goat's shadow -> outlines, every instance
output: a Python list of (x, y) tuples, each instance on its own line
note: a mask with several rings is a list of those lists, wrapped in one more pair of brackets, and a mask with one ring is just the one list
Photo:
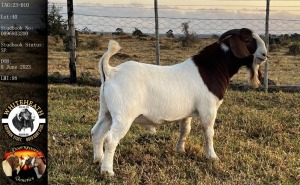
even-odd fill
[[(188, 163), (189, 161), (195, 163), (203, 174), (207, 175), (212, 176), (221, 181), (224, 181), (230, 177), (229, 173), (224, 170), (224, 163), (221, 161), (214, 161), (206, 159), (205, 154), (204, 147), (202, 150), (203, 145), (195, 147), (187, 142), (186, 149), (186, 153), (178, 153), (174, 148), (174, 151), (169, 151), (167, 155), (162, 156), (164, 157), (168, 157), (168, 155), (177, 155)], [(134, 140), (137, 144), (145, 146), (153, 144), (158, 145), (163, 147), (173, 139), (170, 136), (166, 135), (145, 134), (141, 135)], [(110, 177), (106, 174), (101, 174), (101, 165), (98, 163), (93, 163), (91, 169), (96, 180), (103, 183), (108, 184), (113, 182), (113, 178)], [(137, 158), (136, 161), (127, 161), (128, 164), (142, 165), (145, 163), (141, 163)], [(122, 159), (122, 162), (118, 161), (119, 164), (126, 163)]]
[(171, 137), (166, 135), (149, 134), (148, 134), (144, 134), (146, 135), (142, 135), (135, 140), (138, 144), (144, 145), (156, 143), (158, 144), (160, 143), (162, 144), (170, 141), (171, 139)]

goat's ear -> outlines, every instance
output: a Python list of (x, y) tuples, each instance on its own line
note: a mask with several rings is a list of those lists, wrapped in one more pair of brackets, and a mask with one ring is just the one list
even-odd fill
[(247, 48), (245, 43), (237, 36), (233, 35), (234, 36), (231, 36), (228, 40), (230, 47), (231, 50), (235, 56), (239, 58), (243, 58), (249, 56), (250, 54), (250, 53)]
[(6, 160), (10, 165), (13, 169), (13, 157), (8, 157)]

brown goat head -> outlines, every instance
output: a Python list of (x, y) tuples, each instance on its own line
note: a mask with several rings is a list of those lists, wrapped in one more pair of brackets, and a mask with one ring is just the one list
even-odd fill
[(257, 46), (256, 41), (252, 36), (253, 31), (247, 28), (243, 28), (241, 29), (236, 29), (230, 30), (221, 35), (219, 39), (219, 42), (222, 41), (226, 43), (230, 48), (234, 55), (239, 58), (243, 58), (248, 56), (256, 51)]
[(10, 156), (5, 160), (8, 162), (11, 167), (13, 171), (16, 170), (18, 171), (18, 168), (20, 168), (21, 164), (22, 166), (20, 158), (14, 155), (12, 155)]

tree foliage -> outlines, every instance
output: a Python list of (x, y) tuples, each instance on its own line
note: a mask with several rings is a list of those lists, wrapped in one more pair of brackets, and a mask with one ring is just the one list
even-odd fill
[(183, 47), (187, 47), (191, 46), (196, 42), (197, 38), (196, 34), (194, 33), (190, 33), (189, 28), (189, 22), (185, 22), (181, 24), (183, 35), (184, 36), (179, 37), (179, 41), (180, 40)]
[(300, 53), (300, 44), (298, 43), (296, 44), (292, 44), (294, 45), (289, 46), (289, 50), (288, 54), (293, 55), (299, 55)]
[(122, 28), (117, 28), (115, 32), (112, 33), (112, 35), (126, 35), (126, 34)]
[(60, 13), (60, 11), (62, 7), (59, 7), (57, 6), (53, 3), (51, 7), (49, 7), (48, 16), (48, 34), (51, 35), (59, 35), (62, 39), (67, 33), (67, 24), (66, 19), (65, 21)]
[(144, 35), (141, 30), (140, 30), (137, 28), (136, 27), (132, 34), (134, 36), (139, 36), (140, 37)]
[(166, 32), (166, 36), (169, 37), (173, 38), (174, 37), (173, 30), (170, 29), (170, 30)]

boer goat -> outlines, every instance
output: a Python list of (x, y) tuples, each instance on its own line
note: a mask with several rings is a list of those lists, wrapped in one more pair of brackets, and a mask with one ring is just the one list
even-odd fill
[(32, 133), (32, 131), (34, 127), (34, 123), (33, 125), (34, 119), (34, 115), (27, 109), (23, 109), (20, 113), (15, 116), (12, 121), (15, 128), (20, 131), (23, 129), (24, 129), (24, 131), (28, 128), (30, 128)]
[(17, 156), (13, 155), (10, 155), (10, 156), (5, 159), (7, 160), (2, 161), (2, 164), (3, 170), (6, 176), (11, 177), (12, 177), (13, 173), (13, 171), (17, 170), (16, 171), (16, 175), (17, 174), (19, 173), (21, 169), (22, 163), (21, 159)]
[(40, 178), (44, 173), (46, 169), (46, 166), (43, 161), (41, 157), (28, 157), (30, 158), (26, 159), (25, 164), (29, 166), (33, 167), (36, 174), (37, 178)]
[[(99, 68), (101, 76), (102, 85), (100, 89), (100, 110), (98, 120), (91, 131), (94, 151), (94, 163), (102, 162), (101, 168), (101, 172), (108, 172), (109, 175), (114, 175), (113, 168), (113, 159), (115, 150), (121, 138), (123, 138), (128, 131), (132, 123), (135, 122), (150, 127), (154, 127), (161, 124), (165, 121), (171, 121), (180, 120), (180, 137), (177, 144), (177, 148), (180, 152), (184, 152), (184, 145), (191, 128), (191, 117), (199, 116), (205, 134), (206, 146), (206, 158), (214, 160), (218, 160), (213, 145), (214, 128), (213, 128), (218, 109), (221, 104), (230, 79), (242, 66), (246, 66), (249, 71), (251, 84), (255, 87), (259, 86), (258, 73), (259, 65), (267, 60), (267, 51), (264, 43), (257, 33), (249, 29), (244, 28), (227, 31), (223, 34), (218, 41), (206, 47), (197, 54), (183, 62), (172, 66), (161, 66), (146, 64), (130, 61), (121, 64), (115, 67), (109, 66), (109, 58), (119, 51), (120, 47), (118, 43), (110, 40), (107, 52), (103, 55), (99, 62)], [(104, 140), (105, 142), (105, 153), (103, 153)]]

